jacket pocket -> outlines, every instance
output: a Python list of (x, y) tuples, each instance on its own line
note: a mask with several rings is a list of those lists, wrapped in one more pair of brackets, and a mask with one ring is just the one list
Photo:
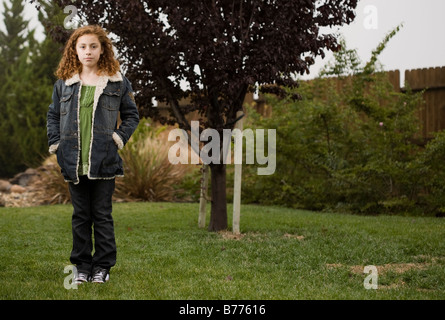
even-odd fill
[(116, 175), (120, 172), (122, 164), (121, 161), (122, 161), (118, 153), (118, 149), (114, 141), (109, 141), (111, 142), (108, 142), (107, 154), (102, 164), (101, 173), (102, 174), (106, 176)]
[(103, 94), (104, 98), (102, 103), (101, 106), (105, 109), (112, 111), (116, 111), (119, 110), (120, 104), (120, 90), (115, 90), (117, 91), (104, 91)]
[(113, 132), (116, 128), (117, 124), (121, 98), (120, 95), (120, 91), (104, 91), (101, 97), (99, 104), (98, 112), (96, 115), (97, 122), (96, 120), (97, 125), (103, 127), (106, 132)]
[(61, 115), (66, 115), (69, 111), (70, 102), (73, 94), (71, 91), (70, 93), (63, 95), (59, 102), (60, 102), (60, 111)]

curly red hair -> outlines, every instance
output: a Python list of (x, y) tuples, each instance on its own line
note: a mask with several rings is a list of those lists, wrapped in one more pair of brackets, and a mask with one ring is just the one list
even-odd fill
[(120, 70), (120, 65), (114, 54), (111, 40), (110, 40), (106, 31), (101, 27), (97, 25), (88, 25), (80, 27), (73, 32), (65, 45), (64, 51), (55, 74), (59, 79), (66, 80), (72, 77), (73, 75), (82, 71), (82, 65), (78, 58), (76, 51), (76, 44), (79, 37), (88, 34), (93, 34), (97, 36), (102, 47), (103, 51), (98, 62), (98, 74), (106, 74), (110, 76), (113, 75)]

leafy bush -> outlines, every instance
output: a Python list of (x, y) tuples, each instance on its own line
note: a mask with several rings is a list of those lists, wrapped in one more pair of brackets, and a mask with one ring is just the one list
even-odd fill
[(291, 94), (299, 93), (303, 100), (295, 102), (291, 100), (268, 96), (268, 104), (272, 105), (273, 117), (263, 118), (252, 108), (248, 109), (250, 122), (249, 126), (276, 129), (277, 137), (277, 169), (273, 176), (257, 176), (255, 168), (250, 167), (244, 168), (243, 201), (265, 204), (276, 204), (315, 210), (340, 210), (371, 214), (380, 213), (426, 213), (436, 210), (444, 210), (445, 178), (442, 174), (444, 154), (445, 134), (441, 134), (424, 149), (416, 143), (421, 132), (417, 113), (422, 101), (422, 92), (414, 93), (407, 88), (406, 92), (399, 92), (394, 89), (386, 73), (378, 71), (377, 57), (399, 28), (389, 34), (373, 53), (370, 61), (362, 67), (354, 50), (347, 50), (343, 42), (342, 50), (336, 54), (334, 65), (326, 67), (321, 76), (312, 81), (302, 82), (299, 89), (289, 89)]
[(436, 133), (434, 139), (429, 143), (427, 145), (424, 152), (420, 155), (415, 164), (418, 169), (417, 183), (423, 187), (421, 194), (422, 199), (424, 200), (423, 204), (427, 206), (429, 212), (435, 213), (438, 216), (445, 216), (445, 172), (444, 168), (445, 154), (445, 131)]

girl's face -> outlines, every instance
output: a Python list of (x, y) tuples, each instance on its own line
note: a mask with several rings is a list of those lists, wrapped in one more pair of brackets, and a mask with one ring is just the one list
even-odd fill
[(76, 46), (76, 51), (78, 58), (84, 67), (91, 68), (96, 68), (101, 54), (103, 53), (103, 49), (98, 38), (96, 34), (86, 34), (81, 36), (77, 39)]

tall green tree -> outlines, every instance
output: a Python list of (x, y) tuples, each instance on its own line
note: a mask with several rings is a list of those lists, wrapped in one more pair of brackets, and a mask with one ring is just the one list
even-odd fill
[(0, 31), (0, 49), (1, 53), (0, 60), (0, 79), (1, 83), (0, 92), (0, 115), (2, 120), (0, 124), (0, 176), (9, 176), (24, 165), (16, 162), (21, 156), (21, 152), (14, 144), (14, 130), (10, 120), (10, 114), (7, 105), (9, 101), (15, 98), (15, 92), (11, 90), (9, 83), (11, 82), (12, 74), (16, 68), (24, 54), (26, 49), (26, 43), (29, 38), (27, 30), (28, 24), (23, 15), (24, 6), (21, 0), (13, 0), (8, 7), (8, 2), (3, 2), (4, 10), (3, 18), (6, 30), (5, 32)]
[[(22, 0), (11, 0), (10, 7), (5, 3), (4, 19), (7, 32), (0, 32), (0, 46), (2, 54), (1, 62), (2, 66), (0, 94), (0, 112), (2, 119), (0, 126), (0, 176), (9, 177), (28, 167), (38, 166), (47, 152), (46, 123), (46, 113), (51, 97), (52, 86), (55, 80), (53, 73), (60, 57), (60, 44), (56, 44), (49, 36), (41, 44), (35, 40), (35, 30), (28, 30), (29, 21), (24, 19), (24, 6)], [(52, 12), (46, 4), (47, 14), (40, 13), (40, 18), (42, 22), (52, 17)]]
[(1, 56), (0, 60), (2, 73), (6, 71), (8, 65), (15, 63), (23, 52), (27, 38), (27, 29), (29, 21), (25, 20), (23, 14), (24, 7), (22, 1), (13, 0), (8, 7), (8, 2), (4, 1), (3, 6), (4, 12), (3, 16), (6, 32), (0, 31), (0, 44)]
[(54, 1), (42, 2), (39, 3), (38, 11), (38, 17), (40, 22), (44, 28), (44, 33), (45, 37), (42, 43), (37, 47), (38, 51), (33, 58), (33, 64), (36, 68), (35, 69), (36, 76), (41, 78), (42, 81), (47, 81), (52, 86), (57, 79), (54, 73), (57, 67), (61, 57), (63, 49), (63, 44), (54, 40), (51, 35), (54, 26), (58, 26), (62, 28), (66, 15), (60, 7)]

